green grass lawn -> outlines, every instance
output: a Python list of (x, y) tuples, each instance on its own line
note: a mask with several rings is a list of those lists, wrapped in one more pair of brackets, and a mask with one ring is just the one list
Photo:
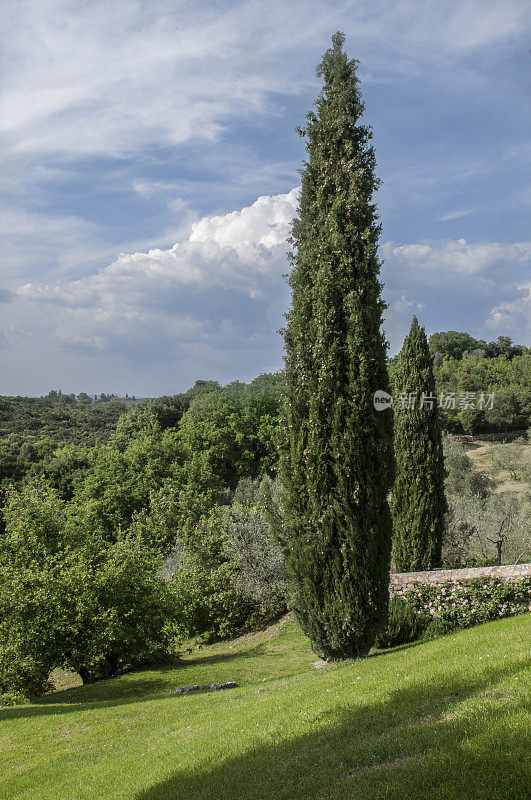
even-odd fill
[[(530, 617), (526, 615), (490, 623), (432, 641), (378, 653), (363, 660), (315, 667), (317, 659), (291, 619), (262, 633), (199, 650), (178, 668), (138, 673), (93, 685), (55, 692), (32, 704), (0, 711), (1, 797), (55, 800), (289, 800), (299, 799), (432, 800), (528, 800), (531, 795), (529, 724), (525, 709), (528, 700)], [(221, 692), (172, 697), (172, 691), (180, 685), (237, 680), (241, 687)]]

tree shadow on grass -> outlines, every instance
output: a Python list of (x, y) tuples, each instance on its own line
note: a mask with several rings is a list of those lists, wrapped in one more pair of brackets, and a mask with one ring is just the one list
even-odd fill
[[(182, 669), (182, 679), (186, 682), (186, 673), (192, 668), (208, 667), (226, 663), (242, 662), (238, 671), (245, 674), (250, 659), (264, 658), (267, 642), (262, 642), (243, 651), (239, 649), (233, 653), (223, 653), (203, 656), (185, 657), (175, 666), (151, 670), (157, 674), (150, 678), (139, 678), (134, 672), (124, 675), (81, 686), (53, 692), (35, 699), (31, 704), (0, 709), (0, 720), (17, 719), (53, 714), (63, 714), (76, 711), (108, 708), (169, 697), (179, 684), (179, 674)], [(176, 702), (183, 698), (175, 697)], [(214, 682), (218, 682), (216, 675)]]
[[(320, 729), (277, 743), (265, 744), (230, 757), (230, 733), (227, 737), (227, 757), (222, 763), (189, 772), (177, 772), (171, 777), (137, 794), (135, 800), (316, 800), (382, 798), (400, 800), (529, 800), (528, 776), (523, 765), (526, 753), (523, 729), (511, 728), (511, 697), (491, 688), (516, 670), (514, 664), (504, 668), (492, 669), (475, 678), (462, 680), (457, 674), (450, 680), (435, 676), (432, 681), (397, 689), (386, 698), (376, 698), (368, 703), (353, 692), (352, 701), (338, 710), (324, 711), (317, 719)], [(477, 694), (483, 694), (480, 713), (461, 714), (456, 705)], [(235, 720), (235, 735), (242, 723)]]
[(143, 679), (126, 682), (120, 677), (61, 691), (52, 692), (36, 699), (30, 704), (10, 707), (0, 710), (0, 720), (17, 719), (53, 714), (62, 714), (84, 710), (108, 708), (160, 698), (168, 695), (171, 689), (168, 679), (161, 678)]
[[(410, 649), (426, 643), (425, 639), (420, 638), (413, 641), (387, 648), (376, 648), (367, 655), (367, 658), (372, 658), (393, 653), (397, 653), (403, 650)], [(437, 637), (442, 639), (442, 636)]]
[(265, 655), (265, 643), (261, 643), (246, 650), (237, 650), (232, 653), (223, 653), (208, 655), (188, 655), (183, 658), (180, 666), (187, 666), (196, 665), (198, 666), (224, 663), (236, 660), (261, 657)]

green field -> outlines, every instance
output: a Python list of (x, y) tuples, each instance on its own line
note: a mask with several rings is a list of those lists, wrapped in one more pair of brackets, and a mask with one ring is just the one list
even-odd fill
[[(526, 615), (497, 621), (424, 643), (417, 643), (375, 654), (364, 660), (321, 666), (290, 618), (262, 633), (195, 651), (178, 668), (137, 673), (93, 685), (52, 693), (34, 703), (0, 711), (1, 798), (37, 800), (251, 800), (420, 799), (527, 800), (531, 795), (529, 720), (525, 715), (529, 694), (530, 616)], [(174, 697), (172, 691), (183, 684), (238, 680), (239, 689)]]

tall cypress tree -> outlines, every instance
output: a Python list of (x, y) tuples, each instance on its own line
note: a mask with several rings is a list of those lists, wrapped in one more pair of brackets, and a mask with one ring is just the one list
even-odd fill
[(395, 434), (396, 478), (392, 493), (391, 505), (394, 521), (394, 535), (393, 556), (397, 571), (429, 570), (440, 566), (444, 518), (447, 508), (444, 487), (444, 466), (441, 431), (435, 394), (436, 390), (432, 360), (425, 332), (414, 316), (409, 333), (405, 339), (398, 360), (395, 382), (394, 393), (398, 401), (395, 406)]
[(375, 390), (388, 390), (385, 341), (380, 328), (383, 306), (376, 244), (380, 231), (372, 195), (378, 185), (370, 128), (360, 122), (363, 106), (354, 60), (349, 60), (343, 49), (344, 36), (337, 32), (317, 71), (324, 85), (302, 131), (309, 157), (302, 170), (302, 194), (292, 234), (294, 249), (290, 279), (292, 306), (285, 331), (286, 384), (280, 435), (280, 474), (284, 490), (282, 539), (295, 616), (317, 652), (327, 658), (355, 657), (367, 654), (386, 615), (392, 527), (387, 495), (393, 479), (392, 412), (376, 412), (372, 401)]

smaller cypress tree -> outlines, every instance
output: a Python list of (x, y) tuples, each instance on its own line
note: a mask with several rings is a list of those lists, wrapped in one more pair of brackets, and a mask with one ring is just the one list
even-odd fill
[(391, 508), (394, 520), (393, 560), (397, 571), (402, 572), (433, 569), (440, 566), (445, 513), (447, 508), (444, 486), (445, 475), (441, 432), (437, 404), (433, 364), (425, 332), (415, 316), (399, 356), (395, 379), (395, 414), (394, 435), (396, 466), (396, 476), (391, 499)]

